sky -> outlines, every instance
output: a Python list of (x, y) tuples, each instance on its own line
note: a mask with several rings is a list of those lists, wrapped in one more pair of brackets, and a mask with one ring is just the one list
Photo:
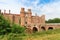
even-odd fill
[(21, 7), (25, 8), (26, 12), (28, 10), (26, 9), (31, 9), (32, 11), (33, 16), (36, 12), (38, 16), (45, 15), (46, 20), (56, 18), (58, 18), (56, 17), (60, 18), (60, 0), (0, 0), (0, 8), (2, 11), (3, 12), (5, 10), (7, 10), (6, 12), (8, 13), (8, 9), (9, 10), (11, 10), (11, 13), (15, 14), (19, 14), (20, 12), (20, 8), (23, 8)]

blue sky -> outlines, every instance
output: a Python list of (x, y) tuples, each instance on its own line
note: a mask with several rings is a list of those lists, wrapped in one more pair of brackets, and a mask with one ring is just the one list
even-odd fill
[(46, 17), (46, 21), (47, 19), (51, 19), (56, 17), (60, 18), (60, 0), (0, 0), (0, 8), (2, 11), (3, 12), (5, 8), (7, 10), (7, 14), (9, 9), (11, 10), (11, 13), (19, 14), (20, 12), (20, 8), (24, 7), (27, 12), (27, 9), (31, 9), (33, 14), (33, 16), (36, 12), (38, 16), (43, 15), (47, 16)]

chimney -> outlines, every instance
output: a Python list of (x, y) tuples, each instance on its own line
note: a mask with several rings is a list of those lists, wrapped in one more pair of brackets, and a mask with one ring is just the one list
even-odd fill
[(21, 8), (21, 10), (24, 10), (24, 8)]
[(0, 15), (1, 13), (1, 8), (0, 10)]
[(6, 10), (4, 10), (4, 15), (6, 12)]
[(28, 13), (31, 13), (31, 9), (28, 9)]
[(28, 9), (29, 12), (31, 12), (31, 9)]
[(9, 10), (9, 15), (11, 11), (12, 10)]
[(24, 12), (25, 9), (23, 8), (22, 7), (20, 12)]

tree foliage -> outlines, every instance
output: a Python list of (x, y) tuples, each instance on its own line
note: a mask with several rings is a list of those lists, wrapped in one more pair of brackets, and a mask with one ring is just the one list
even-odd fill
[(9, 24), (8, 20), (5, 19), (1, 13), (0, 16), (0, 34), (5, 34), (10, 32), (11, 31), (10, 28), (10, 22)]
[(60, 18), (53, 18), (55, 19), (50, 19), (45, 22), (47, 23), (60, 23)]

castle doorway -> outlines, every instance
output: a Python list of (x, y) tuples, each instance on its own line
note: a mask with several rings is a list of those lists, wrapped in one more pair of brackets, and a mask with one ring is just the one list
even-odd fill
[(40, 28), (43, 30), (45, 30), (45, 27), (43, 26)]
[(35, 27), (33, 27), (33, 32), (37, 32), (39, 30)]
[(52, 30), (53, 28), (54, 27), (49, 27), (48, 30)]

